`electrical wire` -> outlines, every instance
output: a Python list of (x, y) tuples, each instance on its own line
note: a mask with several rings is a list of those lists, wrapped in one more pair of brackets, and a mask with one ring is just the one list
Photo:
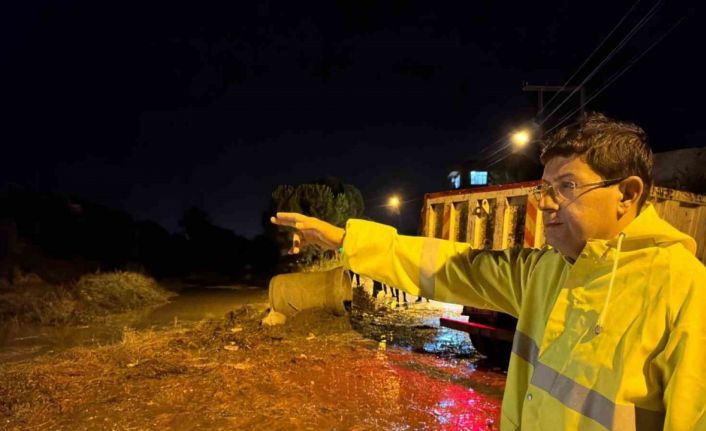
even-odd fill
[(681, 18), (673, 25), (659, 38), (641, 53), (630, 61), (624, 68), (612, 75), (604, 85), (598, 90), (578, 108), (563, 117), (558, 123), (544, 133), (549, 133), (565, 122), (599, 95), (616, 80), (626, 72), (645, 55), (658, 44), (663, 40), (677, 27), (681, 24), (686, 17), (686, 15)]
[(616, 55), (632, 38), (656, 13), (657, 9), (661, 4), (663, 0), (658, 0), (645, 15), (617, 45), (584, 79), (566, 98), (539, 123), (541, 126), (562, 106), (599, 71), (602, 66)]
[(574, 77), (578, 74), (594, 55), (598, 52), (625, 20), (632, 12), (640, 2), (642, 0), (637, 0), (629, 9), (612, 29), (599, 44), (589, 55), (573, 74), (566, 80), (562, 86), (540, 110), (536, 117), (540, 117), (547, 108), (569, 84)]

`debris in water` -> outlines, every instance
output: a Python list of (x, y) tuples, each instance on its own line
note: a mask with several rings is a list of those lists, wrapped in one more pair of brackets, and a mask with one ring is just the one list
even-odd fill
[(386, 336), (384, 334), (381, 338), (381, 339), (378, 344), (378, 350), (383, 351), (385, 351), (387, 346)]

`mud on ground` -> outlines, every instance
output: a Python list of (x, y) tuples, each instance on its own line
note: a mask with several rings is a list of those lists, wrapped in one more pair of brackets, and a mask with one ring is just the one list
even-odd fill
[[(359, 305), (353, 309), (353, 319), (316, 311), (301, 312), (282, 327), (261, 327), (263, 313), (250, 306), (240, 307), (222, 319), (203, 321), (195, 325), (140, 332), (125, 328), (122, 343), (96, 348), (76, 348), (28, 362), (0, 365), (0, 422), (3, 429), (130, 430), (154, 429), (351, 430), (496, 429), (505, 375), (475, 370), (471, 356), (459, 351), (445, 357), (414, 352), (427, 341), (396, 345), (395, 338), (406, 341), (404, 331), (419, 332), (425, 341), (431, 330), (418, 319), (395, 325), (385, 324), (385, 319), (404, 321), (409, 315)], [(380, 343), (381, 334), (389, 341), (388, 345)]]

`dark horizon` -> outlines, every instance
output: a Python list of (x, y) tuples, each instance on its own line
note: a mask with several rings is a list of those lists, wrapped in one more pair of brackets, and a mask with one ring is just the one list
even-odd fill
[[(0, 54), (6, 106), (2, 140), (11, 156), (3, 158), (1, 180), (45, 191), (72, 194), (129, 212), (137, 219), (154, 220), (174, 233), (179, 217), (191, 206), (203, 207), (214, 223), (250, 238), (261, 232), (261, 216), (276, 185), (307, 182), (329, 174), (361, 189), (371, 218), (413, 231), (417, 225), (422, 194), (443, 189), (447, 172), (454, 163), (472, 158), (536, 114), (536, 93), (522, 93), (522, 83), (562, 85), (634, 4), (603, 3), (587, 5), (558, 1), (543, 5), (465, 4), (317, 2), (307, 7), (285, 2), (264, 2), (254, 5), (227, 4), (215, 10), (203, 5), (146, 5), (134, 2), (108, 6), (75, 1), (61, 3), (37, 2), (9, 6), (3, 17)], [(706, 70), (698, 58), (701, 16), (689, 3), (662, 4), (643, 28), (586, 84), (589, 98), (639, 54), (650, 51), (586, 106), (618, 119), (637, 122), (648, 132), (654, 151), (704, 146), (702, 77)], [(621, 26), (576, 80), (583, 79), (655, 5), (638, 3)], [(406, 203), (399, 220), (382, 206), (390, 194), (399, 194)]]

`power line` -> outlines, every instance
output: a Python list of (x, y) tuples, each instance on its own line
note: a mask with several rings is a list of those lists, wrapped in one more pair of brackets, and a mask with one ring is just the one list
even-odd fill
[(659, 38), (654, 42), (640, 54), (632, 59), (624, 68), (612, 75), (606, 83), (598, 90), (581, 106), (572, 112), (563, 117), (555, 126), (545, 132), (545, 133), (549, 133), (558, 127), (571, 117), (582, 108), (601, 93), (616, 80), (631, 68), (638, 61), (672, 32), (675, 28), (681, 24), (687, 15), (683, 16), (673, 25)]
[(655, 4), (632, 29), (618, 44), (584, 79), (557, 107), (540, 122), (540, 126), (542, 125), (578, 91), (578, 89), (584, 86), (588, 80), (592, 78), (600, 69), (604, 64), (608, 61), (628, 43), (632, 38), (654, 15), (661, 4), (663, 0), (659, 0)]
[[(601, 93), (616, 80), (621, 76), (651, 50), (663, 40), (677, 27), (681, 24), (687, 15), (683, 16), (674, 24), (661, 36), (640, 54), (636, 56), (622, 69), (611, 76), (608, 81), (587, 100), (580, 106), (573, 111), (566, 115), (555, 125), (544, 133), (547, 134), (559, 127), (574, 115), (592, 100), (596, 98)], [(506, 154), (489, 164), (489, 167), (494, 165), (510, 156)]]
[[(654, 15), (661, 4), (663, 0), (658, 0), (648, 11), (609, 53), (584, 79), (579, 85), (575, 86), (572, 92), (538, 124), (541, 126), (562, 106), (593, 77), (604, 64), (615, 56)], [(582, 100), (580, 106), (570, 113), (566, 115), (555, 125), (550, 129), (543, 133), (549, 133), (558, 127), (582, 109), (592, 100), (596, 97), (623, 74), (643, 56), (661, 41), (682, 22), (685, 17), (683, 17), (663, 35), (642, 53), (636, 57), (623, 69), (611, 76), (606, 84), (602, 87), (586, 101)], [(578, 73), (595, 53), (600, 49), (634, 9), (641, 0), (637, 0), (619, 21), (611, 31), (570, 78), (564, 84), (561, 88), (564, 89), (567, 85)], [(487, 157), (489, 160), (500, 153), (512, 145), (508, 143), (502, 145)], [(488, 167), (492, 166), (507, 158), (511, 154), (505, 154), (490, 163)], [(562, 92), (558, 91), (547, 104), (547, 107)], [(503, 141), (504, 137), (497, 140), (493, 146)], [(544, 111), (546, 107), (542, 107), (538, 115)]]
[(540, 117), (548, 105), (549, 106), (567, 86), (571, 81), (583, 68), (589, 61), (608, 40), (640, 2), (642, 0), (637, 0), (623, 16), (608, 34), (590, 54), (572, 75), (564, 83), (561, 87), (547, 103), (547, 104), (541, 107), (537, 116)]

